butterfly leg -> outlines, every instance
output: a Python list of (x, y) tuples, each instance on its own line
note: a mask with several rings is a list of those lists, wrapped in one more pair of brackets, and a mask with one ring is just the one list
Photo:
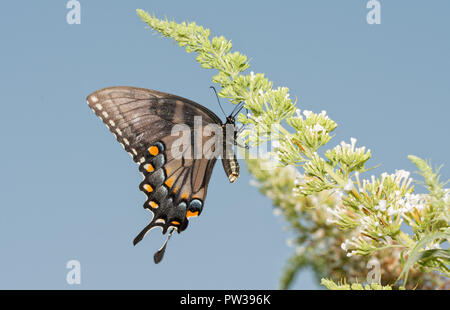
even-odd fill
[[(234, 145), (236, 145), (242, 148), (244, 148), (248, 150), (249, 148), (248, 142), (246, 145), (242, 145), (236, 141), (238, 140), (236, 139), (234, 141)], [(236, 129), (235, 136), (236, 137), (243, 131), (244, 128), (245, 130), (245, 125), (242, 125), (237, 131)], [(246, 108), (247, 112), (248, 114), (248, 111)]]
[(244, 148), (248, 150), (249, 149), (249, 145), (248, 144), (244, 145), (241, 144), (237, 142), (235, 142), (235, 145), (239, 147)]

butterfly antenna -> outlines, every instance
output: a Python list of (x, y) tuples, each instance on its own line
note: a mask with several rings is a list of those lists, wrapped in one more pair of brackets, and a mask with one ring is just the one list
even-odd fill
[(220, 101), (216, 90), (214, 86), (210, 86), (210, 88), (212, 88), (216, 96), (219, 106), (223, 113), (226, 118), (227, 116), (225, 112), (220, 103)]
[(154, 254), (154, 260), (155, 264), (158, 264), (163, 259), (165, 252), (167, 244), (174, 231), (174, 229), (173, 227), (171, 231), (170, 231), (168, 236), (162, 247)]
[[(234, 117), (239, 114), (240, 110), (241, 111), (245, 104), (243, 101), (242, 103), (239, 107), (239, 105), (234, 108), (231, 114)], [(237, 110), (235, 113), (236, 108)], [(233, 114), (234, 112), (234, 116)]]

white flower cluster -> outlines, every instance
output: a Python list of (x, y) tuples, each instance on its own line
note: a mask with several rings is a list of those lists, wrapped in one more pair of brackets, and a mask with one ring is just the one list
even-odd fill
[[(342, 250), (347, 251), (351, 248), (355, 246), (354, 245), (352, 241), (348, 239), (346, 239), (341, 245)], [(348, 258), (349, 257), (353, 255), (352, 252), (348, 252), (350, 253), (347, 253)], [(357, 238), (353, 237), (353, 241), (357, 240), (355, 239)]]
[[(356, 138), (351, 138), (351, 144), (349, 144), (344, 141), (343, 141), (332, 150), (334, 150), (336, 154), (341, 156), (344, 155), (348, 156), (352, 155), (356, 153), (365, 153), (365, 146), (363, 146), (359, 148), (355, 148), (355, 147), (357, 140)], [(370, 152), (370, 149), (367, 151)]]
[(329, 216), (326, 221), (327, 224), (339, 223), (339, 221), (343, 220), (343, 214), (347, 213), (346, 212), (346, 208), (340, 203), (338, 203), (333, 207), (327, 207), (326, 210)]
[(444, 189), (444, 195), (443, 199), (445, 204), (449, 204), (450, 202), (450, 189)]
[[(303, 114), (307, 120), (309, 118), (314, 114), (313, 112), (309, 110), (304, 110), (302, 113), (300, 109), (296, 109), (295, 114), (296, 112), (296, 116), (300, 119), (303, 119)], [(318, 114), (320, 116), (324, 119), (329, 119), (329, 118), (326, 111), (324, 110), (323, 110)]]
[(365, 237), (358, 237), (354, 236), (350, 239), (346, 239), (341, 245), (342, 250), (343, 250), (348, 253), (345, 255), (348, 257), (351, 257), (357, 254), (357, 250), (360, 246), (361, 242), (363, 239), (368, 239)]
[(373, 193), (374, 194), (379, 193), (383, 190), (385, 186), (395, 186), (395, 190), (390, 195), (384, 199), (379, 200), (374, 209), (381, 212), (385, 212), (390, 216), (400, 215), (400, 216), (404, 217), (406, 213), (410, 213), (415, 209), (421, 211), (426, 207), (426, 195), (418, 194), (412, 194), (407, 192), (412, 182), (412, 178), (410, 178), (410, 172), (403, 170), (396, 170), (395, 174), (382, 173), (381, 177), (381, 181), (376, 180), (374, 176), (371, 176), (371, 181), (367, 180), (363, 180), (363, 188)]
[[(308, 130), (312, 132), (326, 132), (326, 130), (323, 126), (318, 123), (317, 123), (313, 126), (308, 126), (307, 129)], [(321, 113), (317, 114), (323, 119), (329, 119), (329, 117), (327, 115), (325, 110), (322, 110)], [(309, 115), (313, 112), (306, 110), (302, 112), (308, 119)]]
[[(376, 247), (390, 244), (385, 239), (387, 233), (392, 233), (404, 222), (413, 227), (425, 219), (425, 215), (428, 209), (430, 196), (427, 194), (414, 194), (411, 187), (412, 181), (410, 177), (410, 172), (403, 170), (396, 170), (394, 174), (383, 173), (379, 179), (372, 176), (370, 180), (363, 180), (360, 192), (368, 192), (375, 202), (372, 206), (361, 203), (357, 209), (350, 209), (341, 202), (337, 204), (334, 208), (327, 208), (327, 211), (330, 216), (326, 223), (336, 223), (342, 227), (349, 227), (347, 223), (355, 223), (357, 228), (354, 230), (359, 232), (355, 237), (346, 240), (341, 244), (341, 248), (347, 252), (347, 256), (351, 256), (359, 253), (364, 253), (367, 249), (371, 250), (372, 245)], [(450, 189), (445, 189), (444, 201), (448, 203), (450, 195)], [(427, 248), (439, 248), (439, 244), (427, 244)], [(350, 152), (354, 146), (354, 142), (353, 145), (344, 145)], [(376, 246), (373, 241), (378, 239)]]

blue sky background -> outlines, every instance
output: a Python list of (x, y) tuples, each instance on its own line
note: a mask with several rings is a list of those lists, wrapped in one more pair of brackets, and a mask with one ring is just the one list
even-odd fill
[[(194, 21), (233, 41), (233, 48), (251, 57), (251, 70), (264, 73), (277, 85), (291, 88), (291, 97), (299, 99), (299, 108), (319, 112), (324, 109), (339, 125), (330, 146), (353, 137), (373, 151), (372, 166), (381, 163), (376, 173), (398, 169), (416, 170), (406, 157), (411, 153), (432, 160), (434, 164), (448, 164), (441, 170), (444, 180), (450, 177), (449, 155), (450, 69), (450, 2), (446, 0), (423, 1), (382, 1), (382, 25), (367, 25), (365, 1), (184, 1), (81, 1), (81, 25), (67, 25), (65, 1), (2, 1), (0, 13), (0, 90), (1, 94), (0, 131), (1, 142), (0, 163), (0, 289), (271, 289), (277, 287), (282, 266), (294, 250), (286, 245), (282, 219), (274, 217), (270, 201), (249, 184), (250, 178), (243, 163), (241, 176), (237, 183), (230, 185), (219, 163), (213, 174), (204, 211), (201, 217), (191, 221), (189, 229), (171, 240), (163, 264), (153, 265), (153, 253), (165, 239), (155, 230), (137, 247), (132, 246), (133, 237), (150, 221), (150, 216), (142, 207), (145, 198), (138, 188), (141, 178), (136, 165), (85, 103), (86, 96), (98, 88), (117, 85), (131, 85), (164, 91), (192, 99), (220, 114), (214, 95), (209, 88), (214, 72), (202, 69), (189, 54), (170, 40), (152, 34), (134, 13), (139, 8), (180, 21)], [(66, 284), (66, 263), (72, 259), (80, 260), (82, 270), (82, 284), (76, 287)], [(293, 287), (299, 289), (318, 288), (309, 270), (301, 273)], [(231, 111), (231, 104), (225, 103), (225, 110)]]

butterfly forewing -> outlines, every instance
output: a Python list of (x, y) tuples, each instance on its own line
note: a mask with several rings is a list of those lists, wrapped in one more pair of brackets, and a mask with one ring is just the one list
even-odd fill
[(141, 88), (129, 87), (111, 87), (99, 90), (88, 96), (87, 101), (92, 110), (100, 117), (105, 124), (115, 135), (117, 139), (132, 156), (134, 161), (139, 163), (144, 155), (149, 146), (165, 137), (170, 136), (172, 128), (175, 124), (185, 124), (191, 127), (194, 125), (194, 116), (201, 116), (203, 124), (215, 123), (220, 124), (220, 120), (214, 113), (202, 106), (194, 102), (184, 98), (161, 92)]

